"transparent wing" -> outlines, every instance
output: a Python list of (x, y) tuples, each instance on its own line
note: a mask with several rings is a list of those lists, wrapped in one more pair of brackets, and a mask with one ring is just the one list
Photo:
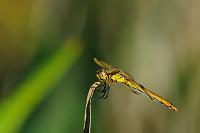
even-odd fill
[(98, 65), (102, 67), (107, 70), (115, 69), (116, 68), (102, 61), (97, 59), (98, 58), (94, 58), (94, 62)]

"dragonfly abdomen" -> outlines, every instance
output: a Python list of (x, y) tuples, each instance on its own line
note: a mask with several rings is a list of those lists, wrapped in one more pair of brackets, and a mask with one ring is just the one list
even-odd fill
[(156, 94), (152, 92), (151, 92), (153, 96), (153, 99), (158, 102), (160, 102), (160, 103), (165, 105), (166, 106), (170, 109), (176, 112), (177, 111), (178, 111), (176, 107), (171, 103), (165, 99)]

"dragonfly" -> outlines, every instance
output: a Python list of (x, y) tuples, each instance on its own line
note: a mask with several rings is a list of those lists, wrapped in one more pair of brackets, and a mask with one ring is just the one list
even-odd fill
[(142, 94), (148, 97), (153, 100), (165, 105), (166, 106), (170, 109), (176, 112), (178, 109), (171, 103), (162, 97), (154, 93), (147, 89), (143, 86), (135, 81), (133, 77), (129, 74), (108, 64), (103, 61), (99, 60), (96, 58), (94, 58), (94, 62), (98, 65), (102, 67), (104, 69), (99, 69), (96, 73), (96, 75), (98, 79), (101, 83), (101, 86), (103, 86), (103, 89), (96, 89), (101, 93), (103, 93), (103, 95), (95, 100), (106, 99), (108, 96), (110, 88), (110, 85), (113, 83), (122, 83), (128, 87), (133, 93), (138, 94)]

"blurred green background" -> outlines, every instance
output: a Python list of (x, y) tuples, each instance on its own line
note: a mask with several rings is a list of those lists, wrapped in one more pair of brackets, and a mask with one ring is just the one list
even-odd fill
[[(130, 0), (104, 0), (98, 1), (90, 0), (86, 1), (78, 0), (20, 0), (16, 1), (12, 0), (0, 0), (0, 133), (78, 133), (83, 132), (83, 119), (85, 102), (88, 90), (92, 84), (96, 81), (95, 73), (100, 67), (93, 62), (93, 58), (96, 57), (131, 74), (136, 80), (148, 89), (162, 96), (171, 102), (180, 110), (176, 113), (156, 102), (154, 102), (143, 96), (138, 96), (129, 92), (122, 84), (113, 84), (108, 99), (92, 102), (92, 133), (169, 133), (195, 133), (200, 132), (200, 96), (200, 22), (200, 1), (196, 0), (192, 1), (187, 0), (183, 1), (138, 0), (134, 1)], [(94, 98), (99, 96), (96, 92)]]

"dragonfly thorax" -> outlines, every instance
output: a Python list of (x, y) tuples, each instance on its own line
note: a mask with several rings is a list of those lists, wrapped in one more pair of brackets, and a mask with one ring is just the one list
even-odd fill
[(103, 69), (101, 69), (97, 71), (96, 75), (99, 80), (99, 81), (103, 81), (107, 79), (108, 76), (107, 75), (106, 71)]

